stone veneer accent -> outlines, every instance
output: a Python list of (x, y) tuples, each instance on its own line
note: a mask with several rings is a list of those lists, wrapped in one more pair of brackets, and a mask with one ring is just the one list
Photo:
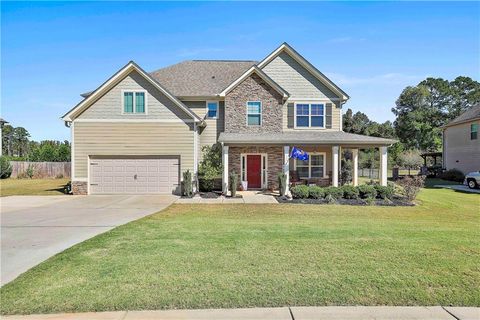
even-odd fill
[(250, 153), (254, 154), (267, 153), (267, 189), (278, 189), (278, 180), (277, 176), (283, 169), (283, 147), (281, 146), (261, 145), (256, 146), (229, 146), (229, 172), (235, 171), (239, 176), (239, 180), (240, 182), (241, 166), (241, 153)]
[[(247, 78), (225, 96), (225, 132), (256, 133), (263, 133), (282, 132), (283, 102), (283, 96), (274, 89), (261, 78), (257, 74), (253, 73), (250, 77)], [(247, 126), (247, 101), (261, 101), (262, 105), (261, 126)]]
[(83, 181), (72, 181), (71, 185), (72, 187), (72, 193), (75, 195), (87, 195), (88, 193), (88, 187), (87, 182)]

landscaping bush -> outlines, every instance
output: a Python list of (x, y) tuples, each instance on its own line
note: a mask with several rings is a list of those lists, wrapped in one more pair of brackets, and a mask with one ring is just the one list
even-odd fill
[(374, 187), (377, 193), (377, 198), (384, 199), (391, 199), (394, 193), (394, 187), (390, 185), (388, 186), (382, 186), (378, 184), (377, 183)]
[(459, 182), (463, 182), (464, 178), (465, 178), (464, 173), (457, 169), (451, 169), (444, 172), (439, 175), (440, 178), (446, 180)]
[(205, 192), (209, 192), (213, 190), (215, 185), (215, 179), (221, 176), (222, 172), (221, 145), (217, 143), (211, 146), (205, 146), (202, 148), (203, 156), (198, 169), (198, 174), (199, 190)]
[(315, 199), (323, 199), (324, 197), (324, 192), (323, 188), (322, 188), (318, 186), (310, 186), (308, 191), (309, 193), (309, 197)]
[(344, 185), (352, 182), (352, 172), (353, 168), (352, 161), (350, 160), (342, 160), (342, 163), (340, 176), (341, 184)]
[(305, 199), (309, 197), (309, 187), (306, 185), (299, 185), (292, 187), (290, 190), (293, 198), (296, 199)]
[(286, 174), (282, 172), (283, 173), (279, 173), (278, 176), (279, 190), (280, 196), (285, 196), (287, 188), (286, 181), (287, 183), (287, 178)]
[(403, 193), (409, 202), (415, 200), (420, 190), (424, 185), (425, 179), (425, 177), (421, 176), (415, 176), (413, 177), (407, 176), (397, 182), (403, 187)]
[(214, 178), (210, 177), (202, 176), (204, 177), (199, 177), (199, 190), (203, 192), (209, 192), (213, 190), (214, 186)]
[(182, 195), (186, 197), (192, 197), (193, 195), (192, 175), (190, 171), (188, 170), (183, 173), (182, 190)]
[(12, 172), (12, 167), (9, 161), (5, 156), (1, 156), (0, 159), (0, 178), (2, 179), (6, 179), (10, 177)]
[(31, 179), (32, 179), (35, 173), (35, 169), (33, 165), (31, 164), (29, 164), (26, 170), (26, 175)]
[(335, 200), (339, 199), (343, 197), (343, 190), (342, 188), (330, 186), (331, 187), (328, 187), (324, 188), (325, 195), (325, 199), (329, 196), (333, 197)]
[(238, 176), (236, 172), (234, 171), (233, 170), (230, 174), (229, 179), (229, 185), (232, 198), (233, 197), (235, 197), (238, 186)]
[(375, 199), (377, 195), (377, 192), (374, 186), (372, 185), (361, 185), (356, 188), (358, 189), (360, 198), (365, 199)]
[(350, 185), (346, 185), (342, 187), (343, 193), (343, 198), (348, 199), (358, 199), (359, 195), (359, 193), (358, 189), (353, 186)]

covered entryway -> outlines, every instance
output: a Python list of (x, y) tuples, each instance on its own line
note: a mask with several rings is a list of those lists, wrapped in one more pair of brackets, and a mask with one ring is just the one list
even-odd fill
[(137, 157), (117, 156), (113, 157), (95, 156), (91, 156), (89, 166), (89, 194), (171, 194), (177, 191), (179, 187), (179, 156), (151, 156)]

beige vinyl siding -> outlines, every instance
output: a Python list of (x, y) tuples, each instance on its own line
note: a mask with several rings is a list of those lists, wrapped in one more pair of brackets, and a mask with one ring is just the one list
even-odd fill
[[(79, 116), (78, 119), (179, 119), (192, 119), (192, 117), (182, 110), (137, 72), (133, 70), (128, 76), (123, 79), (114, 87), (96, 101)], [(123, 114), (123, 102), (122, 104), (123, 91), (130, 91), (140, 90), (146, 90), (146, 114)]]
[(74, 159), (74, 175), (75, 179), (86, 179), (88, 175), (87, 169), (88, 165), (88, 155), (95, 155), (112, 156), (119, 155), (133, 155), (137, 156), (148, 155), (180, 155), (180, 160), (181, 172), (188, 170), (193, 171), (194, 151), (194, 144), (193, 123), (174, 122), (82, 122), (74, 121), (74, 143), (73, 147)]
[(480, 170), (480, 133), (478, 139), (474, 140), (470, 140), (470, 128), (471, 124), (476, 123), (480, 125), (480, 120), (475, 121), (448, 127), (446, 129), (444, 134), (445, 139), (444, 143), (445, 151), (445, 155), (444, 164), (447, 169), (451, 169), (455, 168), (460, 170), (465, 173)]
[[(217, 119), (205, 119), (206, 127), (202, 128), (199, 128), (199, 161), (202, 157), (202, 146), (210, 146), (216, 143), (218, 138), (219, 134), (224, 131), (224, 101), (219, 101), (218, 115)], [(185, 106), (186, 105), (202, 119), (205, 117), (207, 111), (206, 106), (206, 101), (184, 101)]]
[[(283, 113), (283, 130), (286, 131), (310, 130), (323, 131), (342, 131), (341, 124), (342, 114), (342, 110), (340, 107), (340, 101), (333, 101), (326, 99), (321, 101), (312, 101), (302, 100), (297, 102), (308, 103), (320, 103), (325, 105), (328, 103), (332, 103), (332, 126), (330, 129), (312, 128), (306, 128), (296, 129), (288, 126), (288, 105), (296, 102), (289, 100), (284, 104)], [(326, 123), (325, 117), (323, 122)]]
[(291, 99), (320, 98), (338, 98), (338, 96), (329, 89), (320, 81), (288, 54), (284, 51), (262, 68), (265, 73), (289, 93)]

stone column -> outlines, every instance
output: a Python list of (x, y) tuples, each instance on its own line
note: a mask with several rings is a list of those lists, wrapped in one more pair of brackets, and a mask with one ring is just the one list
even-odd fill
[(228, 192), (229, 169), (228, 158), (228, 153), (229, 147), (224, 145), (222, 148), (222, 162), (223, 166), (222, 183), (222, 190), (225, 196)]
[(354, 186), (357, 186), (358, 184), (358, 149), (352, 149), (353, 167), (353, 174), (352, 181)]
[(283, 147), (283, 172), (286, 176), (286, 194), (289, 194), (289, 169), (290, 149), (288, 145)]
[(332, 186), (337, 187), (338, 187), (338, 182), (339, 156), (339, 146), (332, 146)]
[(387, 186), (387, 163), (388, 159), (387, 152), (387, 147), (385, 146), (383, 146), (379, 148), (380, 154), (380, 184), (383, 186)]

